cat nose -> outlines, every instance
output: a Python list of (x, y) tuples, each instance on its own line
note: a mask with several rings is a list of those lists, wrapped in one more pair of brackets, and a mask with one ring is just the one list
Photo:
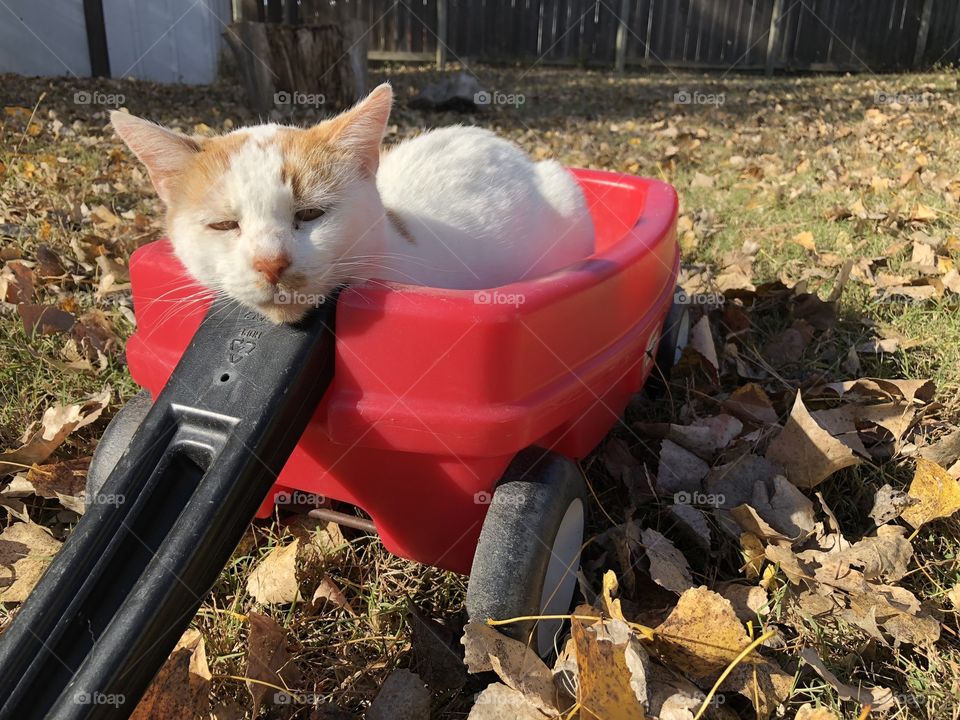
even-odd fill
[(284, 254), (281, 254), (269, 257), (258, 256), (253, 259), (253, 268), (264, 276), (270, 284), (277, 284), (283, 271), (290, 266), (290, 259)]

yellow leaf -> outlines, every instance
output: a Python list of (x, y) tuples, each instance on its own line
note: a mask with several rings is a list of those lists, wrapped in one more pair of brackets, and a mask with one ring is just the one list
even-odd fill
[(588, 627), (574, 617), (571, 622), (571, 631), (576, 650), (578, 674), (578, 702), (581, 707), (581, 718), (601, 720), (642, 720), (647, 717), (634, 689), (632, 681), (635, 673), (644, 692), (646, 683), (640, 647), (634, 637), (632, 643), (627, 626), (615, 622), (608, 630), (606, 623), (598, 623)]
[(925, 222), (936, 220), (938, 216), (937, 211), (932, 208), (921, 203), (918, 203), (914, 208), (909, 219), (916, 221)]
[(618, 588), (618, 582), (615, 573), (611, 570), (607, 570), (603, 577), (602, 595), (606, 611), (610, 617), (625, 621), (622, 611), (620, 599), (613, 599), (613, 594), (617, 592)]
[(900, 516), (916, 529), (936, 518), (949, 517), (960, 509), (960, 483), (935, 462), (920, 458), (917, 462), (916, 472), (908, 492), (909, 497), (916, 499), (918, 503), (909, 507)]
[(795, 243), (812, 252), (816, 252), (815, 240), (811, 231), (803, 231), (794, 236), (791, 240)]
[[(667, 665), (683, 672), (694, 679), (712, 681), (751, 643), (730, 602), (717, 593), (702, 586), (684, 591), (675, 608), (667, 618), (655, 631), (657, 648)], [(749, 656), (744, 662), (754, 662)]]

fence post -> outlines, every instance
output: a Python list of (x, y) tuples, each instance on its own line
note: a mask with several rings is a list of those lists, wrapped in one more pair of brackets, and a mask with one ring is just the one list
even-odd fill
[(616, 72), (624, 72), (626, 61), (626, 53), (628, 38), (628, 22), (630, 10), (631, 0), (621, 0), (620, 5), (620, 12), (617, 17), (618, 23), (616, 38), (615, 59), (615, 68)]
[(929, 36), (930, 26), (930, 21), (932, 12), (933, 0), (925, 0), (921, 17), (921, 22), (918, 33), (916, 51), (913, 60), (912, 69), (919, 69), (923, 61), (923, 57), (925, 53)]
[(446, 0), (437, 0), (437, 28), (436, 69), (442, 71), (446, 62), (447, 20), (447, 7)]
[(774, 5), (772, 13), (768, 37), (768, 41), (766, 61), (766, 75), (770, 77), (773, 73), (776, 60), (776, 52), (781, 16), (783, 8), (783, 0), (774, 0)]

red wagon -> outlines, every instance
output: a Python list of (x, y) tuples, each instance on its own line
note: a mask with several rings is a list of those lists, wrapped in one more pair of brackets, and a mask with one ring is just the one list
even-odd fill
[[(594, 221), (597, 249), (592, 256), (550, 275), (484, 291), (435, 289), (394, 283), (347, 288), (337, 299), (335, 378), (259, 513), (268, 516), (277, 497), (299, 493), (355, 506), (367, 513), (387, 549), (399, 556), (471, 575), (466, 606), (474, 618), (563, 613), (569, 608), (584, 527), (585, 486), (575, 460), (586, 456), (613, 426), (650, 373), (666, 319), (673, 306), (679, 254), (675, 236), (677, 197), (672, 187), (659, 181), (599, 171), (576, 170)], [(126, 346), (132, 378), (156, 398), (208, 309), (209, 301), (201, 301), (166, 240), (141, 247), (132, 257), (130, 268), (138, 327)], [(150, 405), (144, 393), (118, 413), (102, 444), (122, 447)], [(260, 341), (257, 332), (239, 332), (229, 347), (238, 361)], [(537, 647), (544, 652), (551, 648), (557, 624), (544, 622), (537, 629)], [(110, 459), (96, 458), (90, 474), (110, 473)], [(509, 633), (530, 638), (533, 623), (518, 623)], [(679, 340), (672, 328), (670, 352)]]

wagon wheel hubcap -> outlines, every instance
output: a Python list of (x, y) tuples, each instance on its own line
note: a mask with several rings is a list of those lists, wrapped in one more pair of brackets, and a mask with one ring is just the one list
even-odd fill
[[(551, 551), (551, 555), (545, 575), (540, 604), (540, 615), (556, 615), (568, 613), (574, 590), (585, 525), (583, 501), (578, 498), (569, 505), (559, 526)], [(537, 623), (537, 648), (540, 655), (545, 657), (554, 647), (555, 639), (563, 624), (563, 620), (542, 620)]]

